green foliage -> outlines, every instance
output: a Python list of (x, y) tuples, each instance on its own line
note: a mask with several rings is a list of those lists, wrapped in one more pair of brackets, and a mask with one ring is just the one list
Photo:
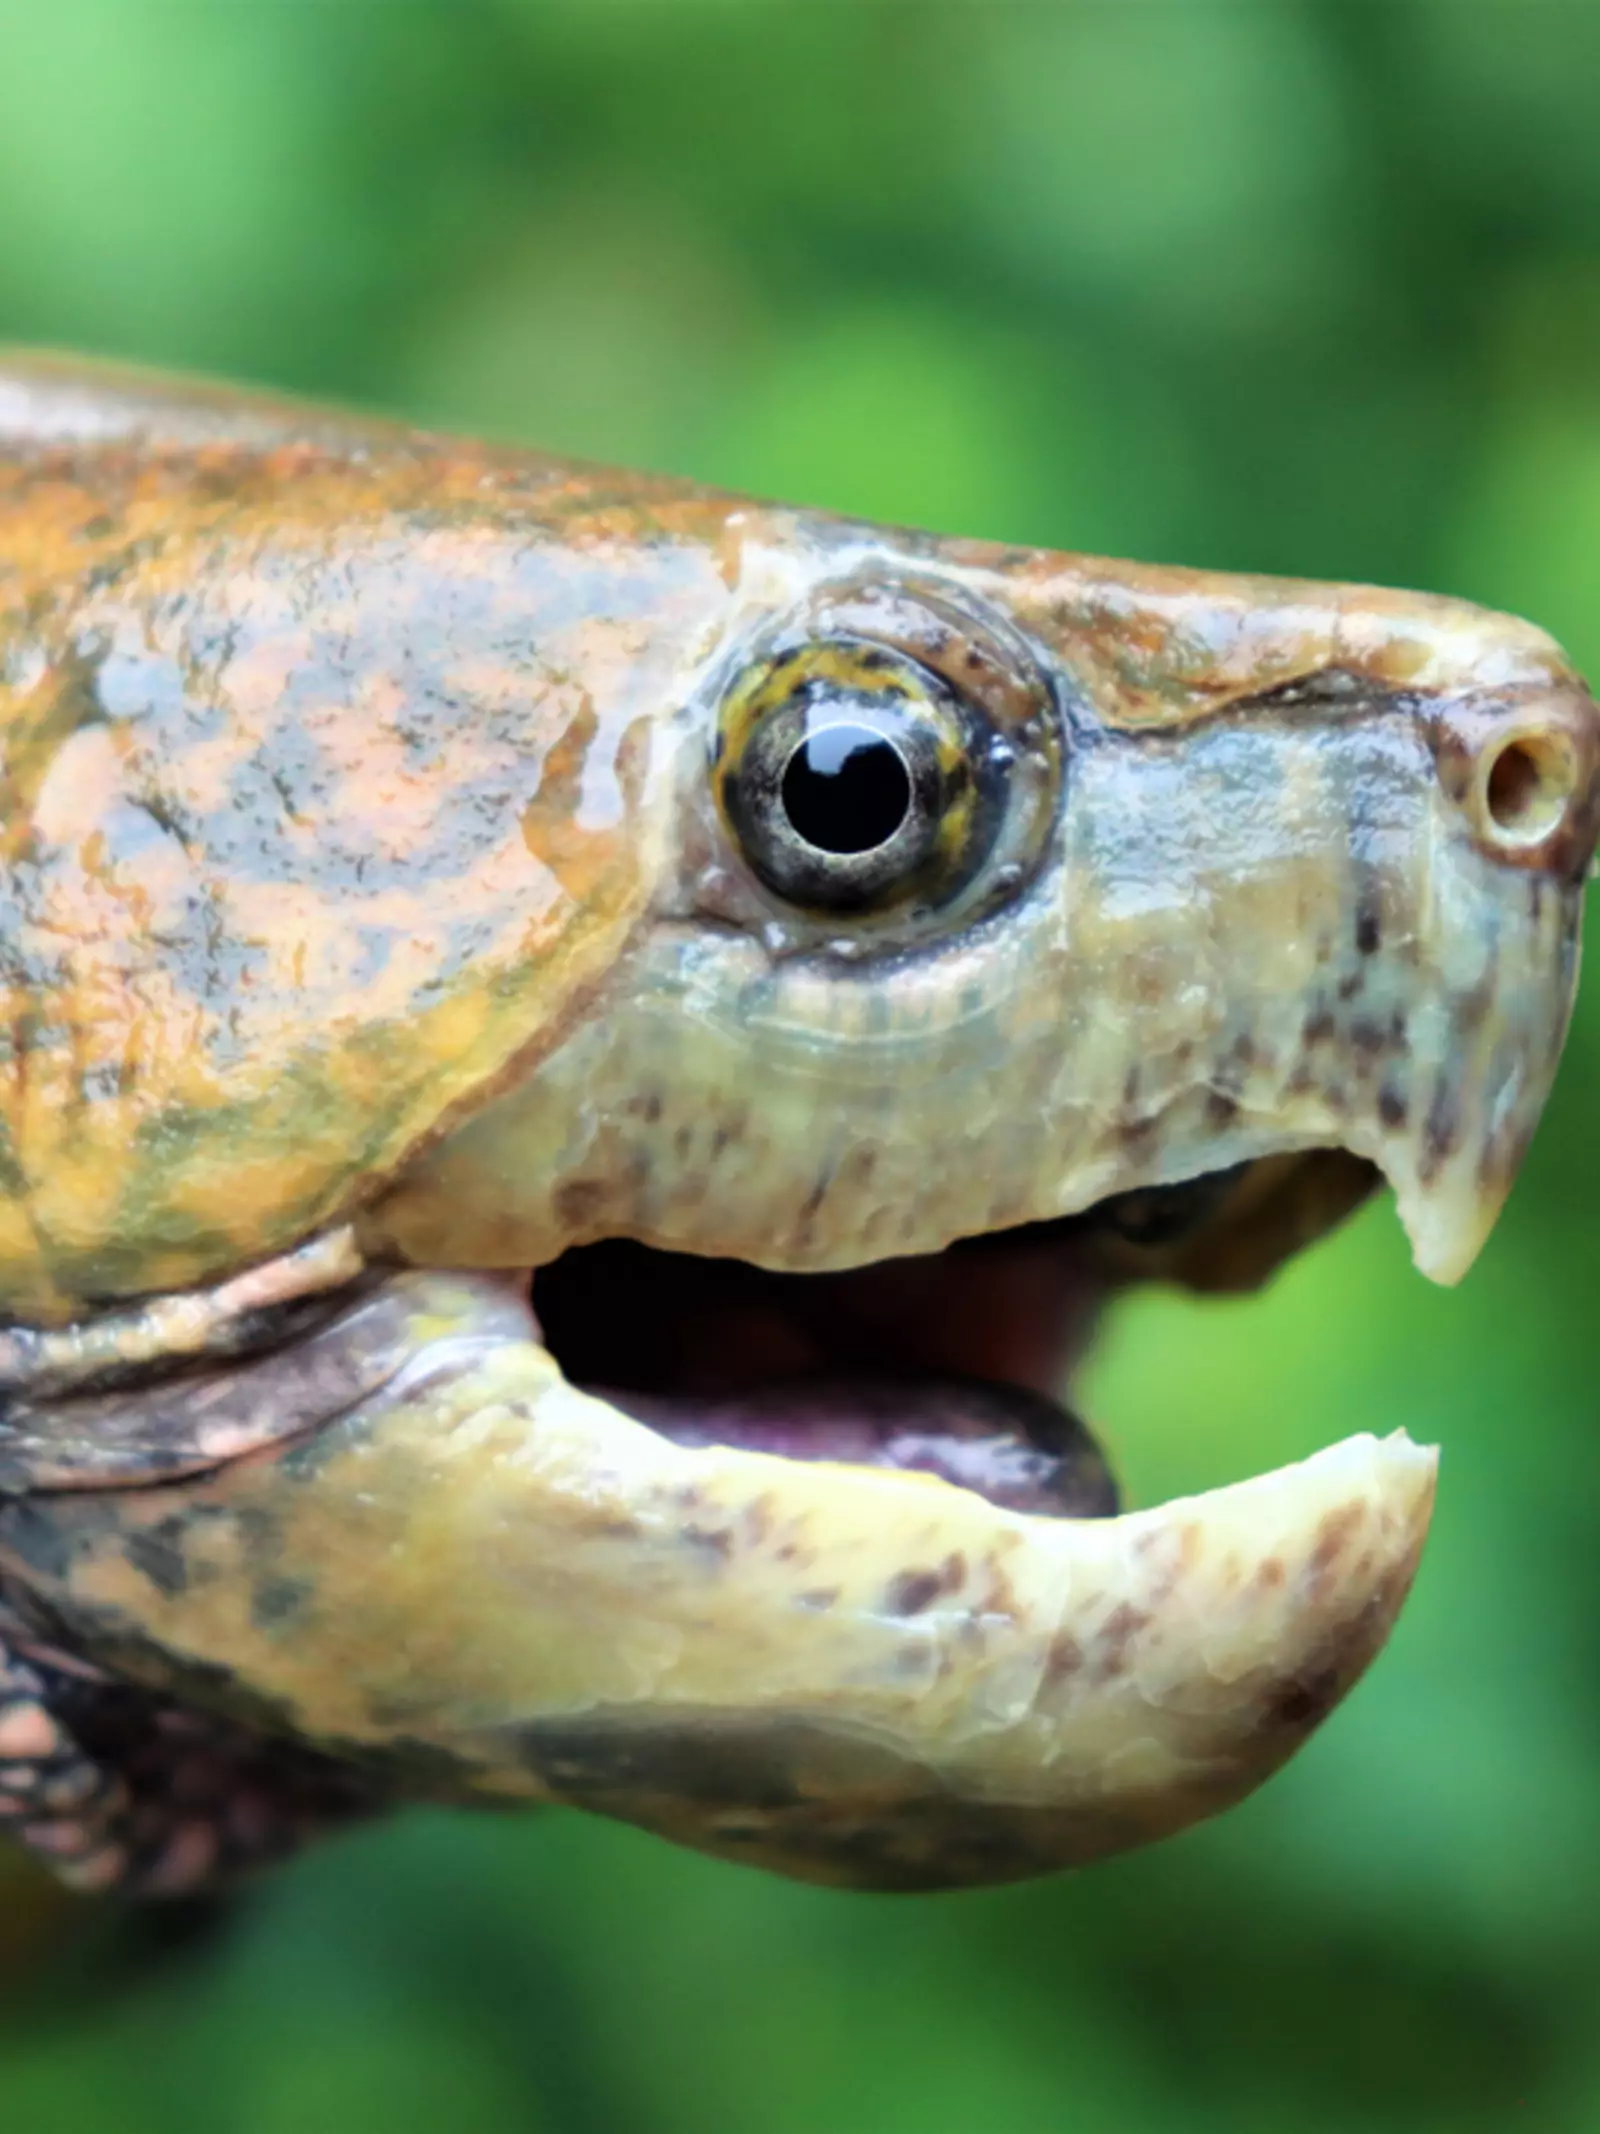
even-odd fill
[[(1591, 8), (1460, 0), (958, 4), (334, 4), (334, 0), (0, 0), (0, 333), (255, 377), (899, 521), (1119, 554), (1436, 586), (1530, 612), (1599, 670), (1600, 19)], [(1005, 2134), (1585, 2128), (1599, 2123), (1600, 1493), (1590, 1349), (1600, 1132), (1585, 1101), (1600, 1071), (1600, 996), (1590, 991), (1552, 1111), (1505, 1223), (1462, 1294), (1424, 1289), (1383, 1207), (1244, 1306), (1143, 1300), (1119, 1317), (1089, 1389), (1140, 1497), (1213, 1484), (1368, 1426), (1444, 1441), (1442, 1508), (1420, 1585), (1388, 1656), (1310, 1751), (1248, 1808), (1163, 1849), (1051, 1887), (928, 1902), (852, 1900), (780, 1886), (578, 1818), (418, 1817), (328, 1850), (264, 1889), (215, 1938), (121, 1967), (104, 1921), (47, 1925), (20, 1881), (0, 1887), (0, 2123), (20, 2134), (409, 2134)]]

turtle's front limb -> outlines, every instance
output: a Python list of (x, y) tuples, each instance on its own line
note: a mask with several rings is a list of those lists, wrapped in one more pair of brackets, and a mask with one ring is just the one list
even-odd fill
[(365, 1774), (296, 1744), (276, 1742), (118, 1681), (37, 1641), (0, 1600), (0, 1834), (13, 1833), (65, 1883), (80, 1890), (144, 1896), (187, 1896), (281, 1859), (312, 1837), (387, 1805), (381, 1790)]

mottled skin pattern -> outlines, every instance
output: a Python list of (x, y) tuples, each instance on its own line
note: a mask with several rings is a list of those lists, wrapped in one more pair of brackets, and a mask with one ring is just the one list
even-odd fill
[[(603, 1238), (829, 1278), (1242, 1165), (1198, 1246), (1087, 1268), (1089, 1291), (1161, 1274), (1202, 1287), (1249, 1286), (1386, 1176), (1426, 1272), (1464, 1272), (1508, 1190), (1556, 1068), (1576, 975), (1581, 884), (1600, 824), (1600, 717), (1557, 647), (1532, 626), (1427, 596), (1145, 567), (892, 531), (193, 386), (24, 356), (0, 362), (0, 1311), (0, 1813), (85, 1887), (184, 1888), (390, 1794), (577, 1800), (716, 1851), (824, 1879), (915, 1887), (1068, 1865), (1175, 1828), (1246, 1793), (1301, 1741), (1378, 1650), (1414, 1571), (1433, 1491), (1430, 1458), (1371, 1438), (1190, 1504), (1094, 1522), (1023, 1517), (929, 1478), (668, 1441), (566, 1381), (527, 1310), (527, 1270)], [(935, 727), (948, 804), (914, 881), (852, 907), (775, 891), (741, 811), (760, 731), (807, 687)]]
[[(697, 855), (668, 843), (669, 710), (723, 644), (820, 573), (851, 579), (864, 546), (879, 572), (943, 567), (1070, 658), (1069, 676), (1098, 724), (1161, 737), (1206, 730), (1249, 705), (1285, 760), (1264, 766), (1270, 788), (1352, 775), (1372, 806), (1379, 779), (1292, 743), (1361, 712), (1359, 747), (1418, 750), (1422, 774), (1442, 752), (1467, 799), (1460, 677), (1495, 691), (1495, 732), (1524, 697), (1541, 726), (1569, 724), (1588, 794), (1593, 722), (1539, 632), (1486, 628), (1476, 659), (1453, 604), (1114, 566), (864, 530), (689, 489), (427, 439), (277, 436), (264, 417), (236, 441), (187, 426), (60, 438), (41, 420), (9, 438), (0, 409), (0, 716), (7, 895), (0, 909), (0, 1298), (31, 1319), (69, 1318), (87, 1301), (194, 1285), (298, 1241), (372, 1195), (444, 1122), (552, 1049), (585, 989), (611, 973), (645, 905)], [(1531, 961), (1574, 922), (1572, 900), (1543, 894), (1549, 874), (1570, 878), (1593, 841), (1592, 800), (1511, 855), (1529, 874)], [(1127, 770), (1203, 791), (1207, 766), (1160, 748)], [(749, 925), (753, 902), (701, 872), (680, 893)], [(1240, 884), (1239, 931), (1265, 934), (1280, 883)], [(1187, 945), (1146, 941), (1146, 987)], [(1383, 921), (1376, 879), (1364, 925), (1377, 946)], [(984, 656), (976, 632), (952, 656)]]
[[(46, 1319), (90, 1298), (182, 1287), (302, 1237), (348, 1205), (354, 1180), (383, 1178), (458, 1104), (549, 1043), (573, 994), (608, 966), (645, 895), (649, 854), (629, 835), (654, 707), (713, 618), (721, 579), (698, 530), (703, 508), (667, 492), (617, 502), (591, 481), (417, 446), (373, 466), (293, 444), (158, 456), (143, 448), (0, 453), (0, 715), (6, 732), (4, 970), (0, 1285), (15, 1309)], [(398, 628), (425, 605), (427, 633)]]

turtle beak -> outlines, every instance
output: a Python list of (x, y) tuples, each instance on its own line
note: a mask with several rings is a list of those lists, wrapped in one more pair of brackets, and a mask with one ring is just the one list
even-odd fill
[[(1089, 735), (1077, 747), (1047, 882), (947, 967), (911, 959), (860, 979), (805, 958), (773, 968), (750, 942), (646, 934), (593, 1014), (519, 1084), (431, 1146), (361, 1218), (367, 1249), (422, 1265), (546, 1264), (574, 1243), (606, 1235), (790, 1270), (842, 1267), (1091, 1209), (1108, 1197), (1276, 1157), (1343, 1151), (1389, 1180), (1421, 1271), (1451, 1283), (1469, 1268), (1502, 1208), (1555, 1078), (1576, 987), (1583, 883), (1600, 829), (1600, 710), (1548, 641), (1519, 624), (1505, 681), (1481, 682), (1498, 661), (1473, 635), (1478, 611), (1456, 611), (1439, 687), (1397, 690), (1375, 654), (1368, 675), (1329, 674), (1226, 700), (1224, 670), (1208, 669), (1206, 715)], [(1059, 688), (1130, 702), (1090, 669), (1080, 643)], [(1317, 1232), (1287, 1224), (1285, 1252)], [(963, 1151), (961, 1164), (929, 1162), (933, 1150)]]
[(411, 1316), (408, 1361), (385, 1387), (296, 1447), (154, 1489), (64, 1492), (29, 1522), (0, 1513), (0, 1548), (92, 1650), (147, 1685), (259, 1718), (438, 1794), (562, 1801), (626, 1819), (698, 1848), (812, 1880), (902, 1890), (1001, 1881), (1076, 1865), (1167, 1834), (1239, 1800), (1281, 1765), (1348, 1689), (1383, 1643), (1414, 1574), (1432, 1506), (1435, 1456), (1401, 1438), (1358, 1437), (1281, 1472), (1118, 1518), (1061, 1518), (1016, 1514), (935, 1477), (708, 1444), (686, 1449), (562, 1378), (515, 1286), (490, 1275), (402, 1274), (391, 1283), (391, 1306)]
[(1509, 1192), (1554, 1080), (1571, 1013), (1578, 973), (1582, 884), (1592, 863), (1600, 814), (1600, 711), (1581, 684), (1514, 690), (1495, 703), (1457, 701), (1436, 711), (1430, 729), (1440, 783), (1435, 834), (1427, 849), (1417, 953), (1429, 955), (1437, 975), (1431, 1013), (1407, 1021), (1414, 1054), (1405, 1095), (1382, 1084), (1368, 1151), (1389, 1179), (1420, 1270), (1441, 1282), (1459, 1280), (1480, 1250)]

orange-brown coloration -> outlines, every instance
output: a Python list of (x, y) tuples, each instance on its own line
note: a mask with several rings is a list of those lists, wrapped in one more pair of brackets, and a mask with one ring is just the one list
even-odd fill
[(0, 446), (0, 787), (8, 883), (0, 1021), (0, 1287), (10, 1308), (48, 1318), (81, 1296), (179, 1286), (300, 1237), (386, 1175), (439, 1121), (553, 1036), (572, 995), (613, 959), (648, 890), (650, 852), (636, 819), (654, 718), (721, 587), (694, 541), (654, 549), (683, 500), (624, 515), (600, 483), (417, 442), (380, 455), (303, 445), (169, 445), (147, 439)]

